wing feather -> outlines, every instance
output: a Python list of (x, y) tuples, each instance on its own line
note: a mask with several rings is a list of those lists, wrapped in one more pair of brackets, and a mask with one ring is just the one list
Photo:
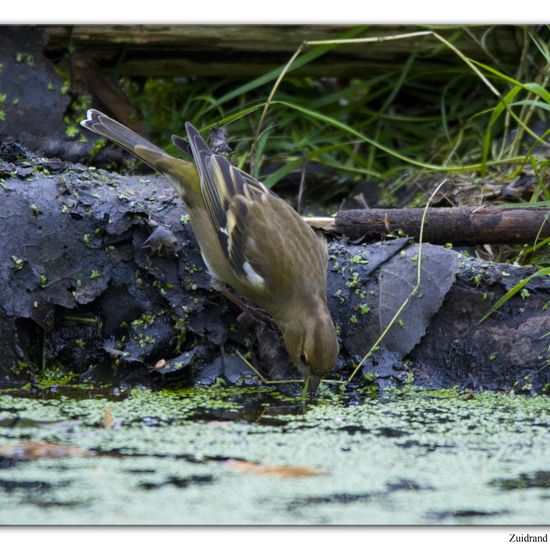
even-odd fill
[[(192, 153), (199, 173), (201, 191), (207, 212), (216, 230), (222, 248), (235, 274), (242, 280), (255, 287), (267, 286), (273, 288), (273, 274), (266, 268), (272, 264), (274, 256), (279, 257), (282, 251), (290, 249), (293, 253), (311, 258), (314, 265), (311, 266), (315, 272), (324, 273), (326, 264), (321, 243), (316, 238), (312, 231), (288, 205), (257, 180), (231, 164), (224, 156), (213, 153), (197, 131), (191, 124), (187, 123), (186, 128)], [(282, 242), (282, 235), (286, 235), (292, 242)], [(268, 215), (270, 223), (265, 222)]]

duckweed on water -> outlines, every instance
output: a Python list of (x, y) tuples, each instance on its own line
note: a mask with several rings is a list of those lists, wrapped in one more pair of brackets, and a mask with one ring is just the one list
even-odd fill
[[(0, 395), (0, 448), (22, 440), (43, 441), (95, 451), (95, 456), (21, 461), (0, 457), (0, 524), (518, 524), (545, 524), (550, 514), (550, 402), (548, 398), (449, 391), (391, 390), (378, 399), (353, 406), (343, 406), (341, 398), (329, 394), (313, 404), (284, 397), (270, 388), (219, 388), (170, 391), (130, 391), (126, 399), (34, 399)], [(288, 479), (267, 475), (253, 475), (228, 467), (232, 459), (272, 466), (294, 466), (325, 471), (327, 475)]]

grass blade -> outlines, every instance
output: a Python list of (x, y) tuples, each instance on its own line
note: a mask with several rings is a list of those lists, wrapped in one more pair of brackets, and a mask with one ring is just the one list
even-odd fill
[(535, 277), (546, 276), (550, 276), (550, 266), (539, 270), (528, 277), (524, 279), (518, 283), (507, 292), (493, 305), (477, 324), (478, 326), (482, 323), (490, 316), (501, 307)]

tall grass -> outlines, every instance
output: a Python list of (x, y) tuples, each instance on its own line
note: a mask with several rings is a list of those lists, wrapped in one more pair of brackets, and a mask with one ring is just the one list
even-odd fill
[[(144, 82), (124, 81), (125, 88), (131, 100), (140, 110), (155, 139), (168, 145), (172, 133), (182, 133), (185, 121), (190, 120), (203, 129), (225, 123), (235, 151), (233, 160), (271, 186), (278, 186), (290, 173), (314, 166), (330, 175), (330, 190), (321, 196), (330, 198), (345, 196), (360, 181), (378, 181), (385, 190), (382, 196), (385, 205), (405, 206), (418, 200), (416, 190), (425, 198), (420, 181), (426, 174), (441, 173), (460, 176), (457, 181), (467, 181), (472, 203), (481, 202), (484, 196), (482, 185), (490, 181), (503, 186), (515, 180), (522, 171), (533, 175), (536, 184), (522, 202), (549, 206), (550, 74), (549, 27), (517, 27), (519, 53), (516, 60), (503, 60), (467, 27), (457, 27), (453, 36), (443, 39), (421, 27), (417, 34), (426, 35), (404, 58), (401, 66), (382, 67), (374, 73), (343, 78), (316, 78), (300, 76), (296, 70), (341, 46), (337, 41), (302, 46), (286, 64), (254, 79), (206, 78), (149, 79)], [(459, 38), (479, 43), (480, 59), (470, 59), (454, 46), (453, 40)], [(434, 51), (446, 60), (434, 64), (438, 74), (422, 69), (421, 60)], [(368, 48), (370, 43), (362, 41), (363, 28), (357, 27), (342, 38), (354, 40), (353, 48)], [(534, 249), (524, 256), (541, 258), (539, 243), (529, 243)]]

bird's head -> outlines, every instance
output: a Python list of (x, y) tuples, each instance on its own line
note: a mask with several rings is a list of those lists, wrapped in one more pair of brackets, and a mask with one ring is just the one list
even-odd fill
[(332, 370), (339, 352), (339, 346), (335, 328), (329, 311), (324, 301), (319, 303), (314, 307), (305, 307), (294, 311), (294, 315), (281, 324), (281, 330), (289, 355), (305, 379), (309, 378), (308, 390), (311, 394), (315, 392), (321, 378), (325, 376)]

